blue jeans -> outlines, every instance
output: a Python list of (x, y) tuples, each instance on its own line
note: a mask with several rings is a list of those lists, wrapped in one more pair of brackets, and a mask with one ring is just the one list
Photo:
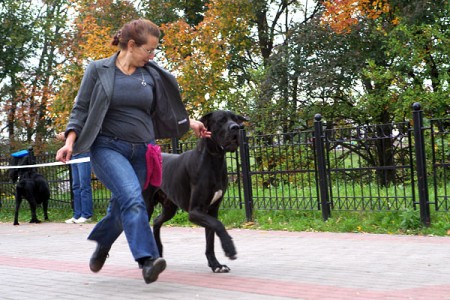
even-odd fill
[[(74, 200), (74, 209), (73, 218), (77, 219), (81, 217), (88, 218), (92, 217), (93, 213), (92, 193), (91, 184), (91, 166), (89, 162), (84, 162), (86, 163), (71, 164), (72, 178), (72, 185)], [(89, 157), (89, 153), (83, 153), (72, 156), (72, 159), (82, 158), (85, 157)]]
[(110, 247), (124, 230), (133, 257), (136, 261), (145, 257), (158, 258), (159, 254), (153, 234), (150, 227), (145, 203), (141, 193), (146, 177), (146, 160), (145, 155), (148, 143), (131, 143), (114, 138), (99, 135), (91, 147), (91, 164), (97, 177), (112, 193), (106, 216), (96, 225), (88, 237), (89, 240), (97, 241), (100, 246)]

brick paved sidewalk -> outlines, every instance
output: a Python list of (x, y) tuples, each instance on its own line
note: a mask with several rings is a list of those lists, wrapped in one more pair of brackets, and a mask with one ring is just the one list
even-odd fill
[(123, 235), (117, 240), (103, 269), (97, 274), (91, 273), (88, 266), (90, 256), (95, 247), (95, 243), (85, 240), (94, 224), (81, 225), (60, 223), (26, 224), (17, 225), (0, 223), (0, 299), (228, 299), (260, 299), (264, 300), (287, 299), (450, 299), (450, 238), (359, 234), (318, 233), (242, 230), (229, 230), (238, 251), (238, 260), (231, 261), (224, 257), (219, 241), (216, 238), (216, 251), (218, 259), (232, 269), (229, 274), (215, 274), (208, 268), (204, 254), (204, 233), (202, 228), (177, 228), (163, 227), (162, 234), (168, 267), (155, 283), (146, 285), (136, 264), (133, 260)]

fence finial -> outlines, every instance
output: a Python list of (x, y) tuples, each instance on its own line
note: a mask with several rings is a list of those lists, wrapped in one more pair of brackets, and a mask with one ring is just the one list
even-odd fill
[(415, 102), (412, 106), (415, 111), (417, 111), (421, 109), (421, 106), (419, 102)]

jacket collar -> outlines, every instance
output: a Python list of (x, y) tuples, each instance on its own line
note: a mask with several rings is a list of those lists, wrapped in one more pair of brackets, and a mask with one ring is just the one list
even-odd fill
[(108, 58), (104, 59), (102, 64), (98, 66), (98, 70), (99, 78), (105, 90), (105, 92), (109, 100), (110, 101), (111, 101), (113, 92), (114, 78), (115, 72), (115, 62), (117, 58), (119, 52), (116, 52), (115, 54)]
[[(98, 64), (97, 68), (100, 80), (104, 88), (108, 98), (111, 102), (113, 91), (114, 86), (115, 64), (116, 60), (119, 53), (119, 51), (113, 55), (105, 59), (101, 60), (101, 64)], [(174, 80), (170, 74), (154, 62), (150, 61), (144, 66), (152, 75), (152, 71), (156, 71), (165, 80), (169, 79), (170, 81)]]
[(102, 66), (105, 68), (113, 68), (113, 70), (115, 66), (115, 62), (120, 51), (117, 51), (115, 54), (103, 60), (103, 62)]

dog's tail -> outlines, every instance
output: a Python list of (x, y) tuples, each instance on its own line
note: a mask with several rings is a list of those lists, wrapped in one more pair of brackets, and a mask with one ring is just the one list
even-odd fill
[(142, 194), (146, 207), (148, 215), (149, 220), (149, 222), (151, 218), (155, 207), (158, 203), (158, 192), (159, 188), (150, 185), (149, 184), (145, 190), (143, 190)]

